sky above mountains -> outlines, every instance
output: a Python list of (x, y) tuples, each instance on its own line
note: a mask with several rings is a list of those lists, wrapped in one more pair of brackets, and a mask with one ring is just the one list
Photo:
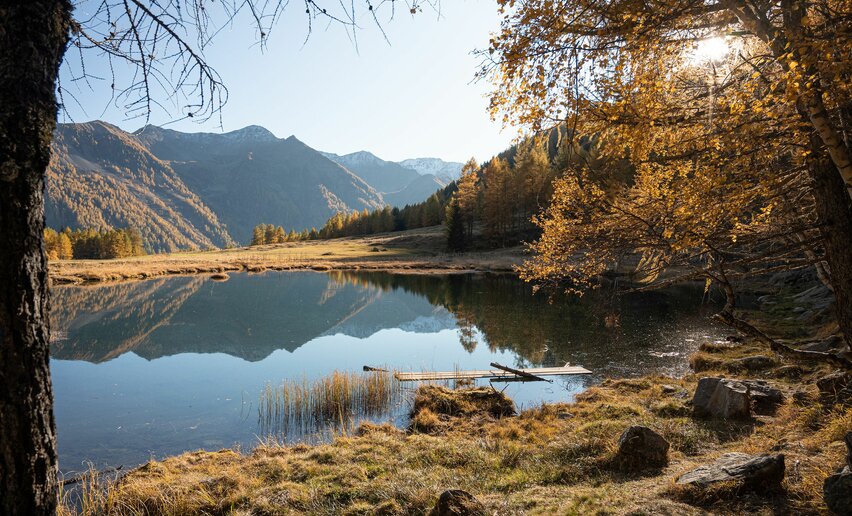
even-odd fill
[[(509, 145), (518, 132), (490, 120), (487, 110), (488, 83), (472, 80), (479, 60), (470, 52), (487, 47), (489, 33), (500, 27), (496, 4), (489, 0), (442, 2), (440, 15), (426, 5), (414, 17), (398, 7), (394, 19), (387, 22), (391, 10), (379, 11), (390, 45), (373, 22), (362, 15), (356, 47), (341, 25), (314, 22), (311, 35), (305, 43), (308, 27), (304, 12), (293, 5), (274, 29), (267, 50), (261, 51), (245, 16), (221, 32), (206, 52), (207, 60), (218, 70), (231, 94), (220, 121), (216, 118), (200, 124), (186, 119), (166, 126), (181, 131), (229, 131), (257, 123), (280, 137), (295, 135), (309, 146), (342, 154), (367, 149), (387, 161), (426, 156), (461, 162), (473, 156), (482, 162)], [(73, 67), (63, 66), (63, 87), (74, 96), (66, 95), (67, 113), (60, 121), (84, 121), (100, 118), (131, 132), (145, 124), (144, 118), (127, 119), (125, 108), (110, 101), (109, 79), (90, 81), (91, 87), (82, 81), (71, 81)], [(180, 117), (181, 110), (165, 102), (168, 112), (157, 108), (149, 122), (160, 126)], [(109, 78), (108, 62), (89, 55), (86, 64), (89, 75)], [(118, 68), (119, 79), (129, 80), (129, 70)]]

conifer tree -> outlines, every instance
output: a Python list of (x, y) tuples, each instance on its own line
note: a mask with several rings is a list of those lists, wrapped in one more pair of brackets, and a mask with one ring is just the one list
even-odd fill
[(460, 215), (459, 203), (455, 198), (446, 206), (445, 227), (447, 235), (447, 244), (448, 250), (455, 252), (464, 252), (467, 246), (466, 237), (466, 232), (463, 221)]
[(265, 228), (261, 225), (256, 225), (253, 230), (253, 236), (250, 245), (253, 246), (263, 245), (265, 242)]
[(275, 228), (274, 237), (274, 243), (282, 243), (286, 241), (286, 234), (282, 226), (278, 226)]
[(73, 258), (73, 250), (71, 241), (68, 233), (62, 231), (58, 236), (58, 258), (64, 260)]
[(473, 236), (473, 226), (475, 218), (477, 214), (478, 206), (479, 167), (474, 158), (471, 158), (462, 169), (461, 175), (457, 183), (457, 191), (454, 196), (458, 203), (459, 215), (465, 227), (468, 238)]

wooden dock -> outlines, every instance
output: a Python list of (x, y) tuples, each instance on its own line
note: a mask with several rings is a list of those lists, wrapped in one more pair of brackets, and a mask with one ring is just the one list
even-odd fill
[[(496, 380), (516, 380), (523, 379), (523, 376), (511, 373), (504, 369), (495, 368), (486, 370), (431, 371), (417, 372), (397, 372), (393, 375), (400, 381), (433, 381), (488, 378)], [(557, 367), (538, 368), (518, 369), (527, 375), (536, 377), (570, 375), (591, 374), (592, 372), (580, 366), (571, 366), (566, 364), (565, 366)]]

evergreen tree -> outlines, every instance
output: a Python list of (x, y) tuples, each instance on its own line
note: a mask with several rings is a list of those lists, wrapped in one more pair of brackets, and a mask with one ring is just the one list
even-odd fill
[(130, 255), (134, 256), (138, 256), (145, 255), (146, 253), (143, 246), (142, 239), (140, 232), (135, 228), (128, 228), (126, 231), (130, 241)]
[(58, 258), (64, 260), (73, 258), (73, 250), (71, 241), (69, 236), (67, 232), (63, 232), (58, 234)]
[(250, 246), (256, 246), (265, 244), (265, 229), (262, 224), (254, 227), (253, 232), (252, 240), (251, 241)]
[(474, 158), (471, 158), (464, 166), (460, 177), (457, 183), (457, 191), (454, 196), (458, 203), (459, 215), (462, 220), (466, 230), (468, 238), (473, 237), (473, 227), (474, 221), (477, 215), (479, 200), (479, 168)]
[(264, 225), (264, 240), (266, 244), (271, 244), (275, 243), (275, 226), (271, 224)]
[(466, 232), (463, 220), (460, 215), (459, 205), (457, 200), (453, 199), (446, 207), (445, 226), (447, 237), (447, 249), (454, 252), (461, 252), (465, 251), (467, 245), (466, 238)]
[(278, 226), (275, 228), (274, 237), (274, 243), (282, 243), (286, 241), (286, 234), (282, 226)]
[(45, 253), (50, 261), (59, 259), (59, 236), (56, 231), (50, 228), (44, 228), (43, 235)]

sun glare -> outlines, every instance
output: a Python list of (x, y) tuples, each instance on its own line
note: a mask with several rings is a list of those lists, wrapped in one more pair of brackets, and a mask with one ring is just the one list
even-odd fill
[(713, 62), (721, 60), (728, 54), (730, 47), (723, 37), (713, 37), (708, 39), (700, 40), (694, 48), (690, 58), (694, 63), (699, 63), (707, 61)]

